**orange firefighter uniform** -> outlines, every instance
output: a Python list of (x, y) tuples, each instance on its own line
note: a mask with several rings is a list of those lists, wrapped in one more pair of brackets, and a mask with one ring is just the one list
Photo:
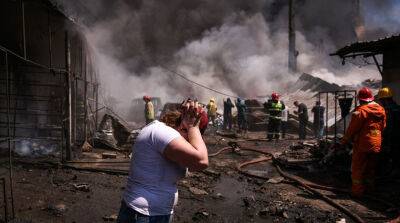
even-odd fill
[(384, 130), (386, 121), (386, 116), (384, 108), (374, 102), (369, 103), (358, 106), (353, 113), (349, 126), (341, 142), (343, 145), (352, 141), (353, 143), (352, 165), (351, 169), (352, 173), (352, 195), (358, 197), (363, 195), (366, 190), (373, 190), (374, 184), (375, 171), (377, 162), (377, 154), (381, 151), (382, 131)]

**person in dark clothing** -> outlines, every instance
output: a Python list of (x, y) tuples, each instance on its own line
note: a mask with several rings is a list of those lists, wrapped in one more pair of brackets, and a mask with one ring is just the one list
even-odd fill
[(245, 101), (239, 98), (238, 98), (236, 102), (236, 106), (238, 114), (237, 113), (237, 117), (239, 132), (246, 132), (247, 130), (247, 116), (246, 118), (247, 106), (245, 105)]
[(299, 119), (299, 138), (302, 139), (306, 139), (306, 129), (308, 121), (308, 111), (307, 107), (304, 103), (300, 103), (297, 101), (295, 101), (294, 104), (298, 109), (296, 112), (295, 110), (295, 114), (297, 114)]
[(324, 129), (324, 117), (325, 107), (321, 106), (321, 102), (319, 101), (317, 101), (315, 106), (313, 107), (311, 111), (314, 115), (313, 126), (314, 134), (315, 138), (320, 139), (323, 137)]
[(386, 127), (382, 134), (382, 149), (379, 167), (381, 173), (387, 173), (394, 169), (398, 172), (400, 171), (400, 115), (400, 107), (393, 99), (393, 93), (391, 89), (387, 87), (381, 88), (378, 93), (379, 103), (383, 108), (384, 107), (387, 119), (386, 120)]
[(280, 131), (282, 118), (282, 112), (285, 108), (285, 106), (283, 102), (279, 100), (279, 95), (276, 93), (272, 93), (271, 98), (268, 102), (264, 103), (264, 107), (266, 111), (269, 116), (268, 125), (268, 130), (267, 135), (268, 141), (270, 141), (274, 138), (278, 140), (279, 138)]
[(225, 131), (228, 126), (229, 131), (230, 130), (232, 129), (232, 108), (234, 108), (234, 106), (230, 98), (227, 98), (226, 102), (225, 100), (224, 103), (224, 112), (223, 116), (224, 118), (224, 122), (223, 127)]

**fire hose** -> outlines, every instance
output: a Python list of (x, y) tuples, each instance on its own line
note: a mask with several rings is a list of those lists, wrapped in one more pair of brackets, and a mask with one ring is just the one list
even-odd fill
[[(283, 171), (277, 163), (278, 162), (272, 162), (281, 176), (294, 182), (304, 188), (308, 191), (319, 196), (323, 200), (340, 211), (347, 215), (356, 222), (361, 223), (366, 222), (359, 216), (343, 206), (325, 195), (317, 190), (316, 189), (345, 193), (349, 193), (349, 190), (338, 188), (319, 185), (318, 184), (306, 183), (305, 181)], [(237, 165), (237, 170), (241, 173), (248, 176), (257, 178), (268, 179), (267, 177), (252, 174), (241, 169), (246, 166), (267, 161), (275, 161), (273, 154), (259, 149), (249, 148), (240, 148), (240, 150), (250, 151), (260, 153), (267, 156), (257, 158), (252, 160), (241, 163)], [(229, 147), (225, 147), (219, 150), (215, 153), (209, 155), (209, 157), (213, 157), (218, 155), (225, 151), (229, 150), (234, 151), (239, 149), (231, 146)]]

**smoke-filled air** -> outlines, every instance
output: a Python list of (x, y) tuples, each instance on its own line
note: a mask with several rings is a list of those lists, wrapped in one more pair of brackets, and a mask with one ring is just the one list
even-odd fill
[[(79, 4), (70, 5), (70, 1), (58, 0), (58, 4), (73, 18), (84, 27), (87, 40), (95, 54), (101, 81), (102, 98), (104, 102), (115, 101), (114, 107), (120, 108), (121, 113), (125, 113), (132, 99), (141, 97), (146, 94), (161, 98), (163, 102), (174, 101), (190, 96), (205, 102), (211, 97), (218, 97), (220, 104), (225, 96), (188, 82), (179, 75), (198, 83), (228, 95), (246, 98), (262, 97), (274, 91), (283, 91), (304, 72), (338, 84), (356, 84), (368, 78), (380, 78), (379, 74), (374, 66), (359, 67), (357, 63), (343, 67), (338, 59), (328, 55), (346, 44), (357, 40), (356, 26), (362, 25), (365, 32), (371, 38), (384, 36), (385, 32), (378, 32), (376, 28), (379, 21), (376, 16), (368, 20), (363, 19), (364, 16), (378, 13), (371, 8), (376, 8), (373, 2), (365, 4), (359, 11), (354, 11), (352, 4), (345, 1), (296, 1), (295, 11), (296, 43), (298, 72), (292, 73), (288, 71), (288, 9), (286, 1), (263, 0), (187, 1), (180, 0), (164, 1), (149, 0), (87, 1), (80, 0)], [(396, 1), (382, 1), (381, 7), (392, 4)], [(392, 22), (396, 22), (396, 11), (392, 11)], [(321, 5), (324, 10), (318, 10)]]

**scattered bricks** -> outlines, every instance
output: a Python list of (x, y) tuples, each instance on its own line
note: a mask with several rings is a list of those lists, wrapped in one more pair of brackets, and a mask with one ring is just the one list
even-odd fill
[(82, 183), (80, 184), (73, 184), (74, 189), (79, 191), (88, 192), (90, 191), (90, 187), (89, 184)]
[(266, 182), (269, 183), (274, 184), (278, 184), (282, 182), (284, 179), (283, 177), (275, 177), (270, 179)]
[(289, 219), (289, 214), (288, 216), (287, 212), (284, 211), (282, 214), (282, 218), (283, 217), (287, 219)]
[(86, 141), (85, 141), (81, 148), (82, 152), (91, 152), (93, 149), (93, 147)]
[(115, 222), (117, 219), (118, 215), (117, 214), (113, 214), (111, 215), (107, 215), (103, 217), (103, 220), (106, 221), (110, 221)]
[(56, 216), (61, 216), (66, 212), (67, 208), (65, 204), (59, 203), (61, 204), (49, 204), (46, 210), (52, 214)]
[(221, 176), (221, 173), (215, 171), (210, 169), (207, 169), (203, 171), (204, 174), (218, 178)]
[(192, 216), (192, 220), (195, 222), (196, 221), (204, 220), (208, 218), (209, 214), (208, 212), (204, 211), (198, 211)]
[(224, 199), (224, 196), (220, 193), (216, 193), (218, 194), (214, 194), (212, 197), (213, 199), (220, 200)]
[(198, 188), (192, 187), (190, 187), (189, 190), (192, 194), (197, 195), (208, 195), (208, 193), (204, 190)]
[(106, 152), (102, 153), (102, 159), (116, 159), (117, 158), (117, 154), (115, 153), (109, 153)]
[(261, 210), (258, 212), (258, 215), (264, 217), (268, 216), (269, 211), (270, 212), (269, 208), (265, 208)]

